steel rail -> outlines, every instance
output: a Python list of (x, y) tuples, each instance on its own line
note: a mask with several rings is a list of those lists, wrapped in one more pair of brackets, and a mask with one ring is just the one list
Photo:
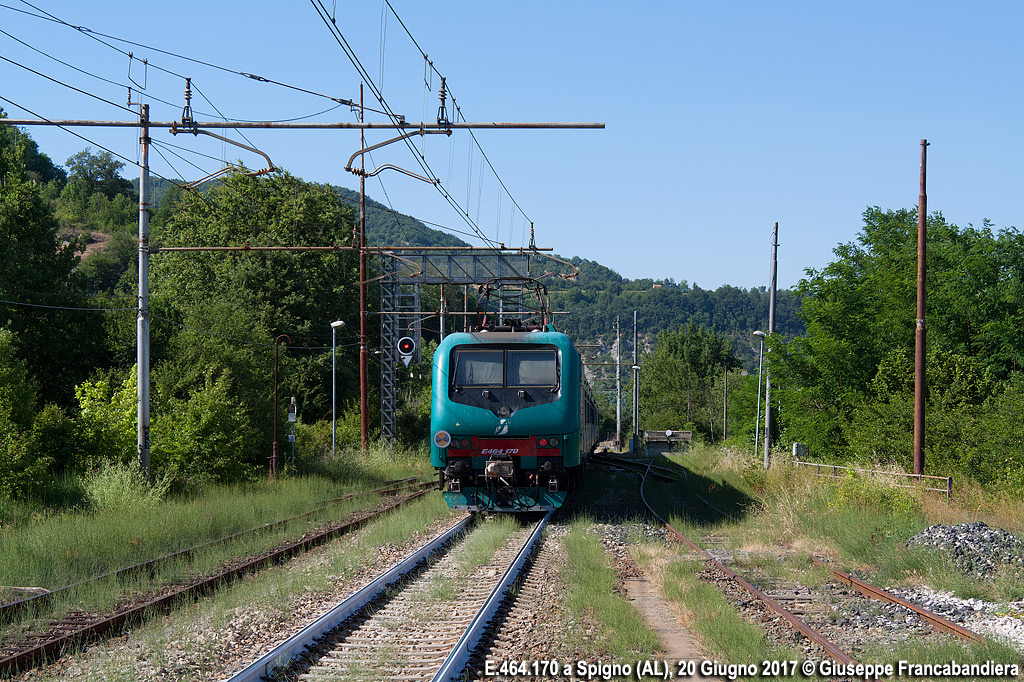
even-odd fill
[(375, 598), (389, 586), (411, 571), (431, 554), (438, 550), (467, 528), (474, 520), (475, 516), (468, 516), (457, 524), (358, 591), (296, 634), (231, 677), (229, 682), (255, 682), (269, 676), (274, 669), (285, 665), (305, 651), (326, 632), (336, 627)]
[(371, 520), (427, 493), (423, 490), (396, 501), (380, 510), (258, 557), (213, 576), (171, 592), (151, 601), (135, 605), (118, 613), (65, 634), (58, 635), (34, 646), (0, 659), (0, 675), (15, 673), (58, 658), (77, 644), (112, 631), (116, 632), (134, 622), (141, 622), (147, 613), (165, 610), (178, 600), (203, 595), (225, 583), (273, 564), (290, 558), (336, 537), (359, 528)]
[(649, 512), (665, 525), (666, 529), (682, 542), (700, 554), (720, 572), (728, 577), (782, 618), (795, 629), (822, 648), (829, 657), (842, 664), (853, 664), (857, 662), (843, 651), (839, 647), (812, 628), (762, 591), (725, 566), (706, 550), (684, 536), (654, 510), (644, 495), (643, 488), (646, 478), (646, 474), (642, 477), (640, 489), (642, 501)]
[[(401, 486), (415, 480), (419, 476), (393, 481), (381, 488), (330, 499), (323, 505), (307, 512), (239, 532), (195, 546), (132, 565), (126, 566), (17, 601), (0, 605), (0, 619), (11, 618), (30, 607), (40, 607), (52, 601), (54, 597), (73, 589), (99, 580), (124, 577), (154, 567), (163, 562), (178, 558), (186, 558), (200, 550), (237, 539), (246, 535), (266, 530), (298, 520), (324, 510), (331, 505), (360, 497), (379, 493), (400, 492), (404, 489), (410, 490), (418, 486), (414, 485)], [(420, 489), (437, 485), (433, 482), (418, 484)]]
[(971, 642), (981, 643), (985, 641), (981, 636), (941, 616), (887, 591), (877, 587), (835, 568), (813, 556), (811, 561), (816, 565), (829, 569), (837, 580), (853, 587), (862, 594), (872, 599), (883, 601), (899, 605), (912, 611), (927, 621), (934, 627)]
[(601, 453), (595, 453), (590, 456), (595, 462), (602, 463), (611, 463), (618, 464), (624, 467), (632, 467), (639, 472), (640, 469), (649, 470), (653, 476), (662, 480), (673, 481), (681, 480), (679, 476), (669, 468), (653, 466), (653, 460), (646, 462), (608, 455)]
[(516, 581), (524, 565), (531, 555), (539, 540), (542, 531), (553, 512), (549, 511), (537, 524), (535, 528), (520, 550), (515, 559), (506, 571), (447, 658), (433, 678), (433, 682), (447, 682), (460, 679), (474, 649), (484, 635), (484, 631), (496, 613), (507, 592)]

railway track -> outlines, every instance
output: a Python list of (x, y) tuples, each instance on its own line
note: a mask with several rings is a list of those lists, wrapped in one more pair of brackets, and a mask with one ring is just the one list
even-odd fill
[[(141, 622), (155, 613), (166, 611), (176, 602), (201, 596), (237, 579), (298, 555), (339, 536), (361, 527), (370, 521), (426, 494), (436, 484), (427, 483), (411, 486), (419, 489), (399, 496), (382, 508), (355, 517), (344, 523), (336, 523), (258, 556), (244, 558), (211, 575), (201, 577), (187, 584), (165, 587), (156, 595), (124, 605), (109, 613), (92, 613), (72, 610), (62, 618), (51, 620), (38, 632), (32, 632), (18, 638), (0, 641), (0, 675), (8, 675), (52, 661), (88, 642), (116, 633)], [(121, 577), (152, 568), (157, 563), (189, 555), (208, 545), (229, 541), (244, 534), (256, 532), (314, 514), (325, 507), (301, 515), (253, 529), (147, 562), (95, 577), (93, 581)], [(55, 591), (3, 606), (5, 620), (32, 607), (43, 605), (57, 593), (73, 589), (92, 581), (84, 581)], [(355, 496), (375, 493), (402, 492), (400, 484), (329, 501), (335, 502)]]
[[(757, 600), (759, 607), (782, 619), (785, 624), (805, 637), (826, 655), (840, 665), (855, 664), (855, 660), (834, 641), (780, 603), (784, 601), (796, 604), (816, 601), (815, 597), (821, 597), (805, 589), (802, 596), (799, 591), (789, 594), (785, 590), (773, 597), (727, 567), (717, 558), (681, 533), (658, 514), (647, 500), (644, 491), (647, 476), (646, 472), (641, 475), (640, 494), (641, 500), (649, 512), (662, 523), (671, 536), (697, 553), (718, 575)], [(941, 616), (848, 574), (838, 570), (817, 559), (813, 559), (814, 563), (828, 568), (837, 582), (853, 587), (859, 595), (898, 606), (938, 631), (952, 634), (965, 641), (980, 643), (984, 640), (975, 633)], [(694, 496), (718, 513), (730, 519), (735, 519), (699, 495)], [(639, 468), (633, 465), (628, 468), (639, 473)], [(648, 467), (652, 468), (653, 460), (649, 461)], [(734, 590), (724, 588), (727, 593)]]
[(458, 680), (509, 590), (537, 546), (550, 512), (531, 527), (516, 529), (485, 565), (462, 572), (460, 567), (470, 535), (481, 530), (467, 531), (475, 518), (469, 516), (317, 620), (232, 677), (230, 682), (254, 682), (261, 679), (286, 680), (364, 679), (395, 680)]

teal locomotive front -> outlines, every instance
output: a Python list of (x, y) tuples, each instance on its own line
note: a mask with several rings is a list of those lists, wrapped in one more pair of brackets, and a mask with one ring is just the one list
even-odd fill
[(438, 471), (444, 498), (451, 508), (481, 511), (537, 511), (558, 508), (569, 491), (580, 485), (584, 461), (596, 442), (596, 409), (582, 370), (580, 355), (569, 338), (548, 328), (543, 331), (486, 331), (453, 334), (446, 337), (434, 354), (431, 421), (431, 463)]

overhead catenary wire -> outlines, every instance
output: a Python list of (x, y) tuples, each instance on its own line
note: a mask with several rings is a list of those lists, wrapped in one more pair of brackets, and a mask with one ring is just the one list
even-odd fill
[[(393, 124), (399, 123), (400, 119), (393, 111), (341, 31), (329, 16), (321, 0), (310, 0), (318, 14), (331, 33), (342, 50), (364, 80), (374, 96), (386, 112)], [(484, 243), (496, 248), (499, 244), (484, 234), (477, 224), (470, 218), (468, 213), (442, 184), (435, 181), (434, 187), (450, 205), (457, 210), (461, 217)], [(413, 155), (425, 176), (432, 178), (437, 177), (424, 157), (417, 152), (414, 145), (409, 138), (401, 140)], [(497, 257), (505, 259), (500, 253), (496, 253)]]
[[(36, 14), (0, 2), (0, 7), (41, 19), (57, 23), (81, 33), (132, 59), (139, 59), (130, 53), (100, 39), (103, 38), (146, 49), (172, 57), (243, 77), (334, 101), (341, 105), (354, 106), (353, 100), (333, 96), (281, 81), (227, 67), (189, 56), (94, 30), (84, 26), (76, 26), (32, 4), (26, 0), (21, 0), (22, 3), (36, 10)], [(149, 61), (149, 66), (165, 73), (183, 79), (187, 76)]]
[[(427, 60), (427, 55), (398, 14), (394, 9), (389, 0), (384, 0), (388, 7), (410, 39), (415, 47), (429, 64), (430, 69), (440, 77), (444, 77), (431, 60)], [(527, 221), (530, 221), (529, 217), (514, 198), (490, 161), (476, 137), (470, 129), (470, 135), (472, 139), (494, 174), (503, 189), (519, 210)], [(449, 85), (447, 92), (458, 115), (462, 116), (461, 108), (458, 106), (456, 98)], [(463, 121), (467, 120), (463, 115)]]
[(0, 60), (2, 60), (26, 70), (36, 75), (51, 81), (57, 84), (80, 93), (109, 105), (133, 114), (138, 113), (126, 106), (104, 98), (59, 80), (1, 55)]

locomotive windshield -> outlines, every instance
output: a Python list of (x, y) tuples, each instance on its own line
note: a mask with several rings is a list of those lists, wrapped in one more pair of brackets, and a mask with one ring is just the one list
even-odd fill
[(461, 388), (470, 387), (501, 387), (503, 383), (504, 351), (484, 350), (462, 351), (456, 351), (455, 376), (454, 385)]
[(551, 350), (531, 350), (527, 351), (511, 350), (507, 352), (508, 359), (507, 376), (507, 387), (548, 387), (557, 385), (557, 361), (555, 352)]
[(558, 358), (555, 348), (531, 349), (527, 350), (461, 347), (453, 350), (452, 357), (454, 368), (453, 387), (458, 388), (497, 388), (554, 387), (558, 385)]

